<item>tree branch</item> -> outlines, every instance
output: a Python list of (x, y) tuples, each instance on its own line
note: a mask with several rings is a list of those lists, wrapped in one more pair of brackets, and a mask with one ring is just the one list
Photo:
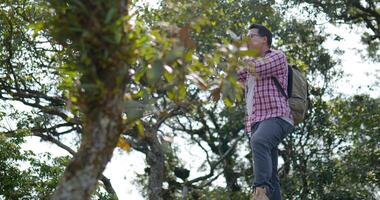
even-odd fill
[(212, 165), (210, 167), (210, 172), (206, 175), (196, 178), (187, 182), (190, 184), (192, 184), (199, 181), (205, 180), (213, 176), (214, 175), (214, 171), (219, 164), (234, 150), (237, 144), (244, 136), (243, 134), (242, 136), (238, 137), (227, 151)]
[[(52, 136), (50, 135), (46, 135), (42, 133), (43, 129), (39, 129), (35, 128), (37, 129), (32, 130), (34, 136), (39, 137), (43, 140), (46, 141), (51, 142), (63, 149), (65, 150), (73, 156), (77, 153), (71, 148)], [(115, 198), (118, 199), (117, 195), (111, 184), (110, 179), (109, 179), (105, 176), (102, 174), (100, 179), (103, 183), (105, 190), (111, 195)], [(8, 137), (15, 137), (11, 135), (15, 133), (15, 131), (9, 131), (5, 133), (7, 136)]]
[[(46, 141), (49, 141), (55, 144), (68, 152), (73, 156), (77, 153), (72, 149), (55, 138), (49, 135), (45, 135), (41, 133), (35, 133), (34, 135)], [(118, 199), (117, 195), (111, 184), (110, 179), (109, 179), (105, 176), (102, 173), (100, 180), (103, 182), (105, 190), (111, 195), (115, 198)]]

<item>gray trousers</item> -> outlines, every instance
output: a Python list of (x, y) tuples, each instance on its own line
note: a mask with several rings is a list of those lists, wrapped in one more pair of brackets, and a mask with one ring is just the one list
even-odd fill
[(278, 117), (274, 117), (254, 124), (253, 123), (251, 132), (250, 143), (252, 151), (253, 164), (254, 168), (253, 172), (254, 172), (253, 188), (260, 187), (265, 187), (268, 192), (267, 196), (272, 200), (281, 200), (280, 187), (279, 179), (277, 170), (278, 164), (278, 146), (283, 139), (290, 133), (294, 130), (294, 126), (288, 122)]

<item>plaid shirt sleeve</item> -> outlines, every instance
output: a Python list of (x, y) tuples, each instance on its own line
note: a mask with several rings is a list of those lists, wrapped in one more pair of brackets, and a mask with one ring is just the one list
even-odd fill
[(246, 81), (248, 74), (248, 73), (247, 69), (243, 68), (245, 69), (241, 69), (237, 71), (237, 77), (238, 75), (237, 79), (238, 78), (237, 80), (243, 83)]
[(273, 52), (269, 53), (263, 57), (252, 59), (251, 58), (250, 63), (253, 65), (251, 66), (256, 68), (256, 72), (259, 77), (264, 78), (281, 75), (284, 71), (283, 63), (287, 63), (285, 54), (283, 52), (279, 51), (271, 51)]

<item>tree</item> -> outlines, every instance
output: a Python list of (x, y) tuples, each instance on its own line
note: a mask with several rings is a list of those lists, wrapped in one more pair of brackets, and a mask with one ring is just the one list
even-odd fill
[[(212, 23), (208, 25), (213, 34), (194, 34), (195, 41), (200, 43), (197, 47), (197, 52), (201, 58), (205, 53), (214, 51), (213, 42), (226, 37), (227, 27), (234, 27), (238, 35), (244, 34), (245, 27), (250, 20), (266, 21), (270, 27), (277, 28), (279, 38), (275, 44), (278, 48), (285, 50), (289, 58), (290, 62), (298, 64), (304, 70), (309, 72), (312, 82), (318, 79), (322, 80), (322, 84), (313, 86), (312, 92), (315, 101), (324, 102), (321, 97), (328, 92), (330, 82), (339, 76), (339, 72), (334, 68), (337, 63), (320, 44), (326, 40), (326, 35), (316, 30), (315, 25), (318, 23), (314, 20), (309, 20), (298, 22), (294, 20), (282, 21), (278, 14), (267, 5), (254, 4), (250, 1), (238, 2), (208, 2), (195, 4), (179, 2), (182, 6), (172, 6), (171, 2), (167, 1), (161, 5), (162, 7), (156, 10), (144, 10), (149, 24), (153, 24), (159, 21), (169, 21), (174, 18), (178, 22), (186, 24), (188, 12), (198, 10), (210, 19)], [(238, 190), (237, 179), (250, 170), (240, 160), (239, 163), (230, 162), (236, 160), (236, 154), (231, 153), (227, 156), (223, 156), (226, 151), (235, 152), (235, 146), (231, 145), (233, 140), (240, 137), (239, 132), (242, 128), (242, 123), (236, 127), (234, 122), (243, 116), (242, 110), (220, 108), (215, 104), (208, 105), (196, 104), (200, 106), (193, 111), (180, 117), (173, 121), (168, 121), (168, 126), (180, 132), (175, 135), (186, 134), (191, 135), (191, 139), (204, 150), (208, 158), (207, 162), (211, 170), (199, 179), (193, 179), (205, 183), (211, 184), (219, 174), (214, 174), (220, 167), (212, 163), (221, 163), (219, 159), (223, 159), (224, 168), (221, 172), (226, 180), (228, 194), (233, 195), (230, 191)], [(307, 167), (308, 155), (304, 155), (305, 149), (310, 147), (305, 145), (311, 143), (311, 139), (303, 140), (303, 135), (308, 129), (312, 129), (314, 121), (310, 120), (307, 130), (306, 125), (300, 127), (290, 143), (302, 145), (296, 152), (289, 151), (290, 145), (285, 145), (287, 148), (281, 152), (283, 158), (287, 161), (294, 155), (294, 161), (297, 162), (305, 156), (304, 166), (299, 166), (303, 171), (294, 178), (305, 183), (309, 177), (305, 175), (309, 171)], [(291, 175), (290, 169), (298, 165), (297, 163), (285, 162), (283, 178)], [(324, 109), (321, 105), (312, 110), (311, 117), (319, 120)], [(205, 188), (204, 184), (196, 184), (190, 180), (182, 184), (194, 189)], [(324, 132), (313, 132), (313, 139), (318, 140), (323, 136)], [(248, 177), (243, 187), (248, 188), (252, 177)], [(294, 191), (302, 186), (302, 184), (296, 185), (289, 191)], [(316, 152), (325, 151), (320, 146), (316, 146)], [(311, 191), (306, 188), (303, 192), (306, 197)], [(210, 10), (203, 10), (204, 6), (217, 8)], [(267, 12), (260, 13), (258, 8), (265, 8)], [(209, 146), (204, 147), (202, 141)], [(245, 12), (249, 13), (246, 15), (239, 14)], [(237, 166), (243, 167), (237, 171)], [(218, 113), (219, 108), (224, 111)], [(228, 18), (224, 13), (229, 13)], [(217, 155), (215, 159), (213, 155)], [(246, 190), (242, 192), (250, 192)]]
[[(193, 59), (191, 51), (192, 45), (185, 26), (178, 32), (172, 26), (160, 27), (165, 29), (146, 31), (139, 22), (135, 26), (129, 25), (128, 5), (126, 1), (101, 2), (51, 1), (47, 4), (43, 2), (26, 2), (22, 1), (15, 4), (6, 1), (1, 12), (5, 19), (2, 40), (6, 45), (2, 52), (5, 59), (3, 60), (2, 99), (6, 101), (18, 101), (37, 110), (37, 115), (26, 115), (20, 122), (16, 130), (9, 130), (5, 133), (11, 138), (18, 130), (25, 129), (45, 140), (51, 141), (74, 155), (54, 193), (53, 198), (88, 199), (95, 188), (97, 181), (101, 177), (110, 193), (114, 193), (108, 179), (100, 175), (112, 155), (113, 149), (124, 138), (119, 137), (121, 133), (137, 127), (137, 131), (130, 134), (138, 140), (141, 135), (145, 142), (149, 144), (152, 150), (147, 152), (148, 160), (152, 165), (156, 164), (155, 159), (162, 154), (157, 134), (154, 130), (161, 124), (161, 118), (166, 118), (165, 113), (153, 113), (153, 120), (158, 119), (157, 127), (148, 125), (141, 129), (144, 123), (140, 120), (152, 101), (168, 98), (172, 101), (168, 109), (177, 107), (184, 98), (186, 88), (185, 81), (187, 77), (202, 88), (206, 87), (201, 77), (193, 72), (205, 73), (203, 65), (196, 65), (184, 68)], [(57, 137), (72, 133), (78, 133), (81, 137), (80, 147), (76, 152), (60, 141)], [(161, 190), (160, 170), (151, 179), (152, 199), (161, 193), (154, 188)], [(19, 54), (24, 48), (28, 49), (27, 55)], [(15, 23), (21, 27), (17, 32), (13, 29)], [(158, 95), (158, 98), (149, 99), (150, 95)], [(159, 80), (163, 85), (155, 85)], [(28, 18), (29, 14), (35, 18)], [(24, 78), (26, 72), (28, 76)]]
[(69, 72), (78, 73), (78, 83), (76, 88), (70, 91), (70, 98), (77, 98), (77, 104), (79, 112), (84, 115), (81, 119), (82, 131), (80, 147), (68, 166), (52, 197), (54, 199), (88, 199), (93, 191), (99, 178), (106, 165), (111, 158), (113, 151), (124, 128), (122, 118), (124, 107), (124, 95), (127, 81), (131, 79), (128, 70), (128, 63), (134, 63), (133, 40), (128, 34), (129, 30), (126, 19), (123, 19), (129, 5), (127, 1), (110, 1), (106, 3), (99, 1), (84, 2), (70, 1), (50, 1), (48, 6), (55, 10), (47, 26), (54, 40), (63, 47), (63, 53), (68, 56), (62, 60)]
[[(317, 26), (318, 22), (312, 18), (303, 20), (286, 19), (281, 16), (285, 10), (273, 1), (161, 1), (158, 8), (139, 7), (133, 2), (117, 0), (107, 2), (99, 1), (51, 1), (47, 3), (40, 1), (6, 1), (0, 4), (0, 42), (5, 45), (0, 46), (0, 97), (3, 108), (2, 116), (10, 117), (16, 126), (2, 125), (0, 141), (3, 145), (0, 163), (8, 172), (13, 171), (25, 176), (20, 177), (20, 183), (12, 182), (7, 175), (2, 179), (7, 187), (2, 190), (11, 198), (28, 195), (32, 198), (47, 198), (58, 184), (53, 198), (87, 199), (91, 198), (117, 199), (108, 178), (101, 174), (110, 158), (116, 145), (127, 151), (136, 150), (146, 154), (146, 173), (139, 178), (148, 199), (223, 199), (246, 198), (250, 195), (252, 172), (250, 155), (244, 155), (249, 149), (243, 127), (242, 87), (236, 81), (236, 68), (239, 56), (252, 55), (251, 51), (239, 51), (248, 24), (255, 22), (264, 23), (275, 32), (274, 48), (281, 49), (287, 54), (289, 62), (296, 64), (308, 75), (312, 104), (307, 119), (283, 143), (280, 149), (280, 155), (284, 162), (280, 169), (283, 197), (290, 199), (335, 199), (376, 198), (378, 174), (373, 169), (376, 164), (377, 149), (376, 136), (378, 129), (376, 121), (378, 101), (365, 96), (358, 96), (346, 99), (342, 97), (330, 100), (328, 95), (334, 87), (334, 81), (340, 78), (339, 64), (322, 44), (328, 36)], [(18, 151), (23, 138), (32, 135), (53, 143), (69, 152), (74, 158), (36, 159), (31, 152)], [(179, 157), (177, 152), (183, 146), (171, 141), (179, 137), (187, 138), (189, 144), (203, 151), (205, 159), (199, 177), (192, 176), (195, 169), (190, 169), (184, 164), (187, 158)], [(16, 165), (16, 161), (33, 163), (24, 172)], [(32, 193), (25, 192), (24, 188), (30, 187), (30, 181), (42, 182), (32, 188), (38, 192)], [(32, 110), (19, 111), (10, 106), (19, 102)], [(359, 173), (359, 163), (363, 163), (367, 173)], [(217, 178), (224, 180), (225, 186), (214, 185)], [(362, 186), (358, 192), (351, 190), (353, 183)], [(65, 140), (65, 136), (80, 138), (73, 142)], [(52, 181), (45, 181), (42, 177), (45, 173)], [(18, 191), (11, 190), (16, 186), (23, 188)], [(363, 118), (358, 111), (366, 113)], [(101, 182), (97, 188), (99, 178)]]
[[(59, 79), (57, 66), (59, 54), (59, 47), (55, 46), (46, 31), (42, 31), (44, 24), (39, 20), (48, 19), (48, 14), (46, 5), (40, 2), (18, 1), (7, 2), (1, 3), (1, 24), (2, 28), (1, 36), (1, 40), (4, 45), (1, 50), (2, 57), (1, 64), (1, 72), (2, 76), (1, 83), (1, 99), (5, 101), (12, 102), (17, 101), (34, 108), (36, 112), (30, 113), (16, 110), (12, 115), (17, 122), (17, 130), (12, 130), (6, 127), (6, 137), (22, 137), (17, 132), (22, 131), (26, 131), (45, 140), (52, 142), (68, 151), (68, 147), (55, 138), (59, 136), (77, 131), (81, 132), (78, 117), (70, 118), (65, 109), (65, 102), (68, 100), (57, 89)], [(115, 194), (107, 178), (101, 175), (104, 185), (108, 186), (109, 192)]]
[[(337, 156), (332, 159), (330, 164), (335, 170), (330, 171), (331, 175), (337, 180), (331, 184), (331, 188), (335, 188), (347, 196), (346, 199), (355, 199), (359, 198), (370, 199), (374, 199), (378, 198), (378, 191), (379, 185), (378, 180), (380, 175), (377, 164), (380, 159), (378, 144), (379, 144), (379, 126), (377, 122), (379, 119), (379, 99), (369, 97), (368, 95), (355, 95), (351, 97), (343, 99), (337, 98), (331, 101), (329, 105), (332, 115), (331, 120), (335, 122), (335, 129), (337, 137), (343, 138), (343, 141), (337, 150)], [(356, 194), (351, 194), (344, 192), (342, 188), (348, 187), (353, 182), (357, 183)], [(331, 196), (337, 194), (328, 194)]]
[(335, 24), (348, 24), (351, 26), (363, 26), (367, 29), (362, 36), (362, 42), (367, 45), (368, 56), (376, 62), (380, 61), (379, 60), (380, 32), (380, 14), (379, 7), (380, 5), (378, 1), (370, 0), (361, 1), (355, 0), (349, 0), (329, 1), (331, 0), (319, 1), (314, 0), (300, 1), (296, 0), (290, 1), (288, 0), (284, 3), (290, 3), (294, 5), (301, 3), (306, 3), (312, 6), (312, 8), (309, 12), (315, 15), (320, 12), (325, 13), (329, 19), (329, 21)]

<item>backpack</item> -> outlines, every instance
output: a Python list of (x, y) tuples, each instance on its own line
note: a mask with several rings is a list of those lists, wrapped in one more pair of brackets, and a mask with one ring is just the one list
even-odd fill
[(277, 88), (281, 93), (281, 94), (287, 98), (293, 116), (294, 126), (304, 121), (306, 113), (308, 109), (309, 105), (309, 101), (308, 84), (306, 78), (298, 68), (294, 65), (288, 65), (288, 81), (287, 94), (290, 94), (288, 98), (284, 90), (280, 84), (277, 78), (273, 77), (272, 78)]

